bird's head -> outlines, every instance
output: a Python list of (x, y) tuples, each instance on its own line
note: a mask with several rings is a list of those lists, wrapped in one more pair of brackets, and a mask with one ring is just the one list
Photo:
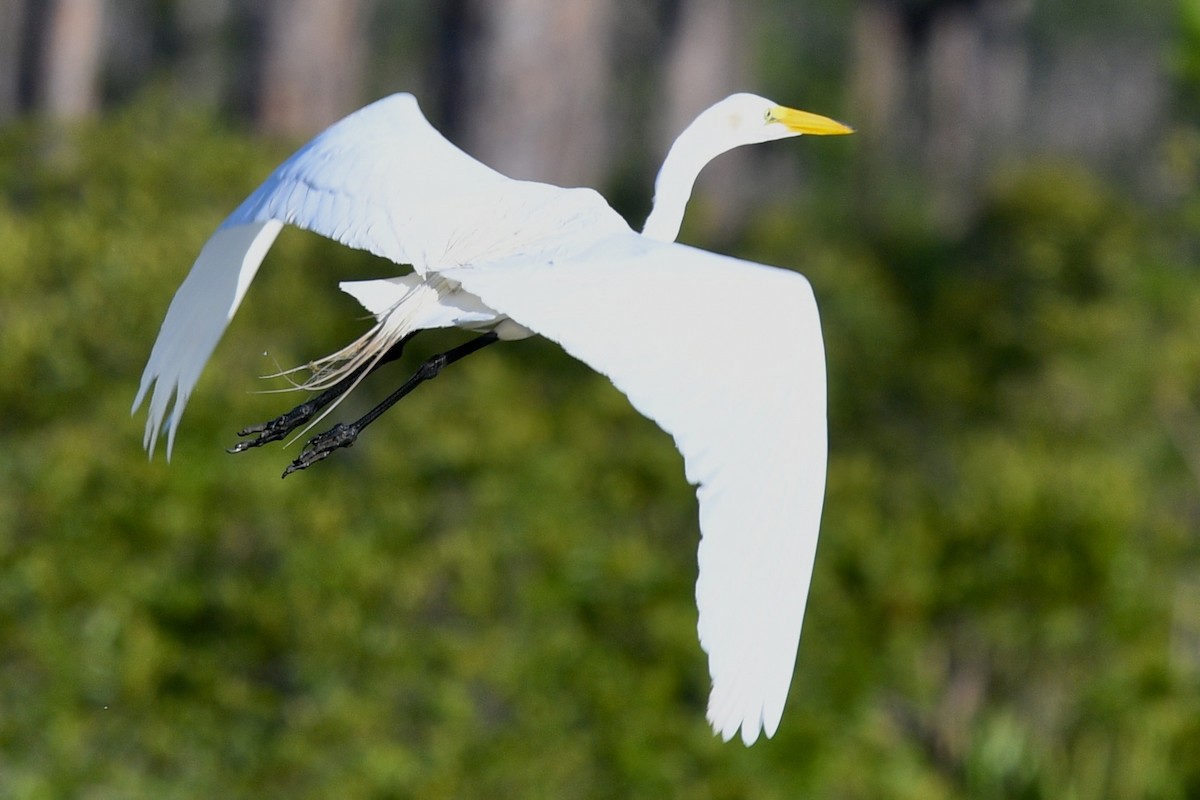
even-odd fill
[(782, 106), (758, 95), (740, 92), (725, 98), (701, 113), (675, 140), (655, 182), (655, 204), (643, 228), (643, 236), (671, 242), (677, 237), (687, 201), (696, 178), (705, 165), (721, 154), (740, 146), (807, 134), (832, 135), (853, 133), (852, 128), (823, 116)]
[(802, 135), (839, 135), (853, 133), (853, 129), (830, 118), (780, 105), (758, 95), (747, 93), (736, 93), (713, 105), (702, 116), (715, 135), (725, 137), (726, 149), (746, 144), (751, 144)]

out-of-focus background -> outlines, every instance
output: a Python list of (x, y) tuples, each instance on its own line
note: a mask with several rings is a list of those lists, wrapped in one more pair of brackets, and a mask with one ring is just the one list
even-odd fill
[[(754, 0), (219, 1), (0, 0), (0, 797), (227, 797), (1182, 798), (1200, 796), (1200, 6), (1198, 0)], [(141, 451), (142, 418), (128, 415), (137, 380), (170, 297), (213, 227), (295, 146), (344, 113), (391, 91), (413, 90), (434, 122), (471, 153), (513, 176), (596, 186), (637, 226), (649, 207), (653, 176), (669, 142), (697, 110), (739, 88), (842, 119), (860, 129), (853, 138), (789, 140), (725, 155), (701, 177), (682, 240), (806, 273), (821, 305), (829, 359), (831, 448), (826, 514), (795, 679), (778, 736), (748, 749), (714, 739), (703, 720), (708, 671), (695, 637), (696, 503), (671, 442), (602, 379), (540, 339), (485, 350), (403, 401), (351, 449), (283, 482), (277, 477), (297, 448), (225, 455), (235, 430), (299, 402), (256, 376), (328, 353), (365, 329), (360, 311), (335, 283), (395, 269), (302, 232), (285, 232), (194, 394), (170, 465)], [(384, 396), (405, 370), (394, 367), (368, 381), (339, 411), (348, 419)], [(413, 360), (459, 339), (433, 334)]]

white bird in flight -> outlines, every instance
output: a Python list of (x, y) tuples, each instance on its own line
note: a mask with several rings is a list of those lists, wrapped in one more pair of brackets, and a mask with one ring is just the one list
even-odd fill
[(610, 379), (638, 410), (671, 435), (684, 458), (686, 479), (698, 488), (699, 522), (698, 630), (713, 681), (707, 719), (726, 741), (739, 730), (747, 746), (778, 727), (792, 677), (818, 536), (827, 461), (825, 362), (818, 312), (810, 285), (800, 274), (674, 244), (695, 178), (709, 160), (737, 146), (806, 134), (851, 133), (843, 124), (742, 92), (706, 109), (674, 142), (657, 178), (653, 210), (639, 235), (593, 190), (513, 180), (487, 167), (451, 144), (425, 120), (413, 95), (397, 94), (378, 101), (332, 125), (279, 166), (216, 230), (173, 298), (144, 372), (133, 410), (151, 393), (144, 443), (150, 454), (165, 423), (169, 459), (181, 414), (206, 363), (281, 228), (288, 223), (413, 268), (402, 277), (340, 284), (377, 318), (373, 328), (351, 345), (312, 365), (313, 377), (302, 386), (322, 393), (277, 419), (245, 429), (235, 452), (282, 438), (354, 387), (368, 371), (398, 356), (408, 338), (420, 330), (455, 326), (482, 335), (425, 363), (409, 381), (362, 419), (313, 438), (287, 471), (305, 468), (353, 440), (390, 405), (442, 367), (494, 342), (541, 334)]

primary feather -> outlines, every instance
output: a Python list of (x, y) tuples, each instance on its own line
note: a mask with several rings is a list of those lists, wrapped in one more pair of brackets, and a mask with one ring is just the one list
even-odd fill
[(283, 224), (291, 224), (414, 268), (412, 275), (342, 285), (379, 319), (374, 329), (348, 349), (328, 381), (410, 332), (430, 327), (495, 328), (504, 339), (539, 333), (610, 378), (638, 410), (671, 434), (684, 458), (687, 479), (697, 486), (701, 534), (698, 583), (699, 633), (713, 680), (707, 718), (726, 740), (739, 730), (747, 744), (778, 727), (794, 665), (819, 528), (826, 464), (825, 369), (818, 314), (810, 287), (800, 275), (637, 235), (594, 191), (510, 180), (459, 151), (428, 124), (410, 94), (378, 101), (332, 126), (282, 164), (215, 232), (174, 297), (144, 372), (134, 408), (150, 395), (145, 443), (151, 453), (165, 424), (169, 456), (182, 411), (208, 358)]

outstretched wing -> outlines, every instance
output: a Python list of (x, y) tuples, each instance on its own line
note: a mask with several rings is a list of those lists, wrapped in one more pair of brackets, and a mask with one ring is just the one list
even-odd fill
[(467, 264), (504, 257), (541, 244), (546, 237), (584, 229), (619, 230), (629, 228), (594, 191), (511, 180), (478, 162), (450, 143), (427, 122), (411, 94), (396, 94), (361, 109), (324, 131), (283, 163), (222, 224), (206, 244), (170, 306), (144, 372), (133, 408), (135, 412), (153, 385), (144, 444), (152, 453), (163, 424), (168, 424), (167, 449), (169, 458), (180, 416), (204, 366), (283, 224), (295, 225), (422, 272), (438, 266)]
[(672, 435), (685, 460), (687, 480), (698, 486), (701, 537), (697, 591), (700, 642), (708, 655), (713, 687), (708, 710), (709, 722), (728, 740), (740, 728), (747, 744), (777, 728), (791, 680), (816, 547), (826, 471), (826, 385), (823, 344), (816, 305), (808, 282), (800, 275), (673, 244), (655, 243), (633, 233), (608, 236), (581, 254), (442, 271), (493, 308), (564, 347), (566, 351), (610, 378), (638, 410)]

